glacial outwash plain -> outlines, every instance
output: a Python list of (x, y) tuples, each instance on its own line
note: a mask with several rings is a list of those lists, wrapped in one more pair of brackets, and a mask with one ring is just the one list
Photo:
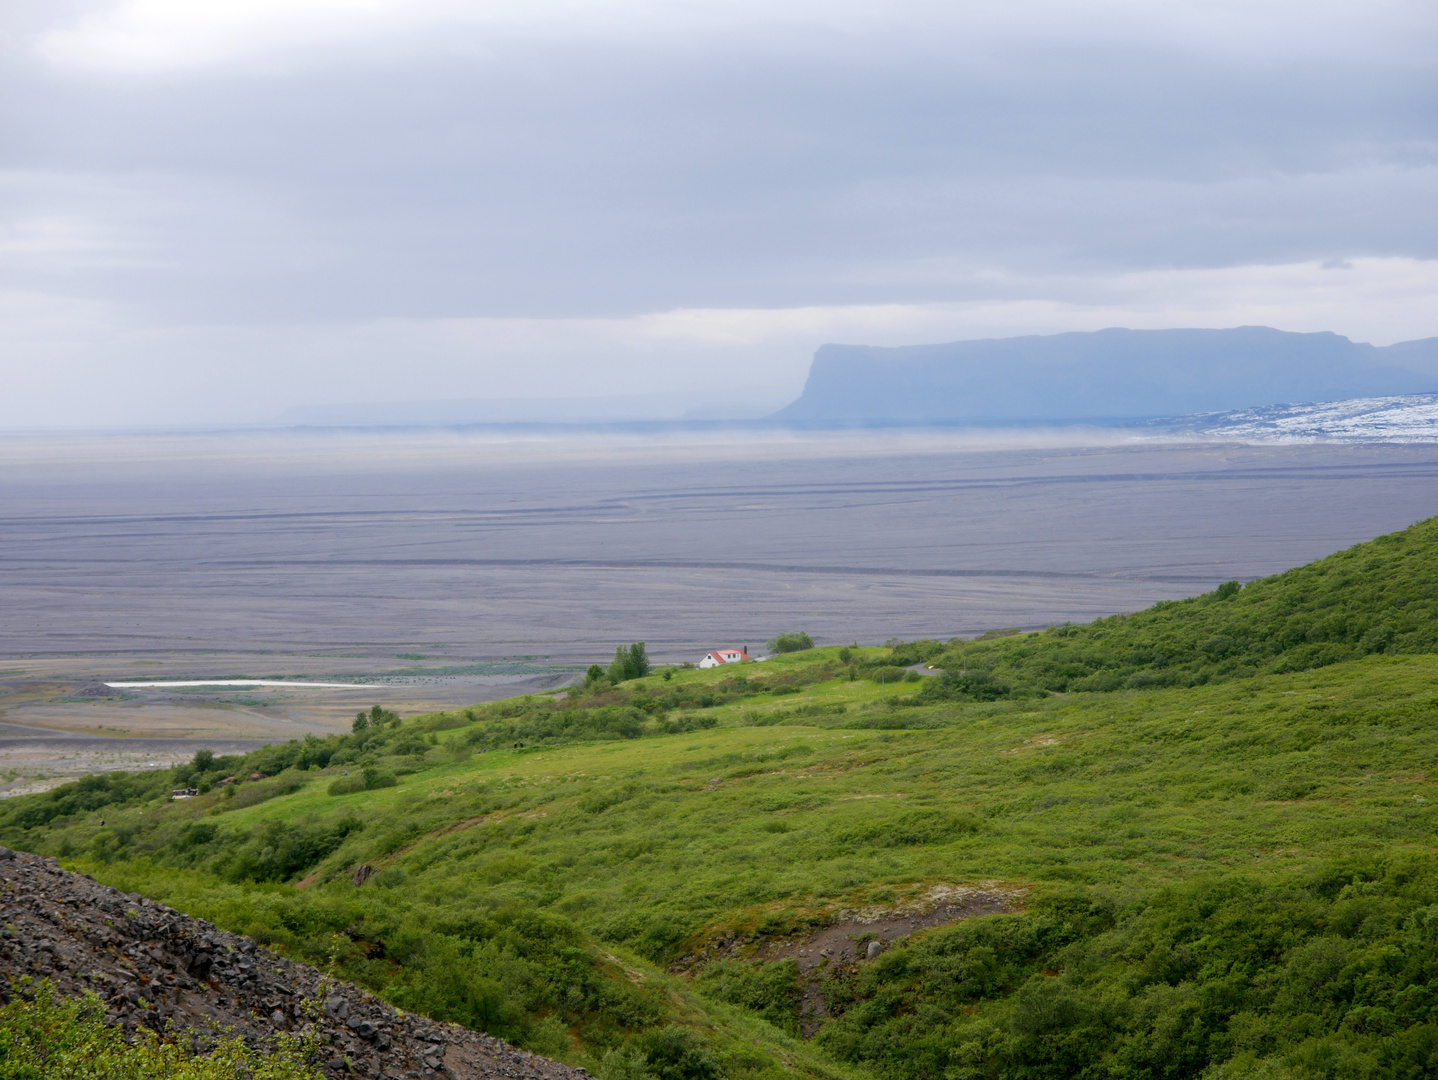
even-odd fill
[[(204, 749), (172, 768), (108, 772), (0, 802), (0, 840), (46, 877), (4, 891), (8, 974), (88, 984), (97, 1015), (131, 1034), (192, 1023), (198, 993), (257, 1037), (294, 1040), (276, 1062), (333, 1076), (522, 1075), (552, 1059), (609, 1080), (756, 1078), (1425, 1077), (1438, 1070), (1438, 858), (1438, 519), (1428, 519), (1438, 466), (1423, 447), (1064, 446), (943, 448), (895, 441), (882, 466), (798, 439), (782, 454), (747, 463), (714, 446), (661, 469), (619, 447), (602, 463), (529, 464), (508, 494), (451, 472), (452, 505), (422, 529), (395, 526), (407, 485), (395, 480), (388, 512), (362, 512), (375, 483), (284, 472), (255, 485), (246, 517), (204, 506), (162, 516), (132, 486), (128, 519), (109, 492), (51, 488), (52, 509), (125, 561), (127, 537), (173, 536), (172, 559), (129, 562), (157, 598), (198, 597), (185, 622), (156, 618), (136, 591), (90, 583), (93, 612), (136, 601), (132, 618), (70, 626), (35, 612), (7, 622), (9, 665), (88, 685), (143, 659), (157, 675), (343, 676), (367, 686), (292, 705), (279, 699), (34, 696), (25, 719), (103, 739), (90, 716), (158, 724), (175, 712), (278, 725), (244, 753)], [(503, 636), (504, 583), (550, 578), (554, 588), (527, 600), (571, 634), (541, 655), (485, 655), (486, 635)], [(817, 646), (705, 671), (691, 666), (704, 651), (802, 628)], [(332, 619), (295, 620), (282, 653), (245, 656), (237, 625), (288, 626), (284, 597), (331, 605)], [(749, 599), (790, 581), (814, 596), (805, 626), (775, 625)], [(46, 543), (37, 516), (19, 532), (51, 561), (11, 559), (21, 583), (63, 573), (66, 544)], [(689, 521), (693, 566), (642, 556), (644, 537)], [(202, 603), (208, 581), (253, 581), (252, 604), (218, 614)], [(746, 529), (746, 563), (706, 564), (705, 533)], [(471, 694), (480, 663), (521, 665), (502, 678), (556, 680)], [(653, 662), (644, 675), (602, 663), (642, 635)], [(643, 618), (605, 615), (623, 587), (641, 597)], [(541, 524), (562, 514), (585, 543), (563, 547)], [(981, 540), (1015, 534), (999, 511), (1031, 523), (1025, 548)], [(306, 563), (292, 549), (304, 531), (335, 542)], [(5, 1031), (22, 1030), (45, 1001), (5, 1012)], [(303, 970), (290, 996), (267, 990), (277, 970)], [(83, 912), (97, 967), (71, 947)], [(603, 478), (621, 470), (632, 496), (608, 497)], [(472, 1041), (467, 1030), (485, 1032), (539, 1058)], [(832, 529), (832, 505), (871, 528)], [(342, 515), (343, 529), (315, 534), (318, 514)], [(1372, 539), (1341, 534), (1388, 521)]]

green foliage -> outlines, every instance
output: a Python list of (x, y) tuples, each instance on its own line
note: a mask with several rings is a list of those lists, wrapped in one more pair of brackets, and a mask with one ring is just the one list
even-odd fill
[[(935, 664), (968, 679), (985, 674), (1009, 696), (1024, 697), (1038, 693), (1197, 685), (1258, 674), (1307, 671), (1372, 654), (1398, 655), (1438, 652), (1438, 517), (1299, 568), (1242, 586), (1233, 580), (1200, 597), (1158, 605), (1133, 615), (1111, 617), (1084, 626), (1060, 625), (1040, 633), (952, 643)], [(951, 684), (929, 687), (928, 700), (984, 700)]]
[(717, 961), (703, 969), (695, 983), (697, 987), (716, 999), (745, 1007), (775, 1026), (792, 1034), (799, 1034), (802, 990), (797, 966), (792, 959), (778, 961), (746, 963), (731, 960)]
[(239, 809), (256, 805), (274, 798), (293, 793), (302, 786), (302, 781), (293, 776), (272, 781), (246, 784), (236, 789), (232, 808)]
[[(111, 777), (0, 803), (0, 841), (43, 853), (79, 853), (96, 876), (248, 933), (295, 957), (328, 964), (404, 1007), (482, 1027), (618, 1080), (680, 1076), (870, 1075), (888, 1078), (1133, 1080), (1427, 1076), (1438, 1037), (1438, 962), (1428, 927), (1437, 925), (1438, 665), (1419, 614), (1433, 606), (1430, 524), (1295, 572), (1118, 620), (974, 642), (812, 650), (734, 671), (678, 669), (671, 678), (596, 679), (564, 696), (533, 696), (271, 747), (224, 766), (247, 780), (182, 803), (165, 802), (165, 779)], [(867, 905), (924, 906), (932, 888), (986, 882), (1016, 897), (1016, 910), (915, 934), (871, 960), (827, 965), (806, 976), (765, 949)], [(1376, 642), (1375, 620), (1394, 629), (1384, 646), (1318, 669), (1295, 670), (1308, 638), (1248, 662), (1290, 626)], [(400, 785), (326, 796), (343, 767), (405, 777)], [(812, 1045), (792, 1040), (802, 1002), (819, 994), (828, 1010)], [(890, 683), (904, 661), (944, 667), (944, 677)], [(359, 888), (351, 882), (357, 864), (379, 871)]]
[(359, 734), (371, 729), (378, 729), (389, 726), (394, 726), (400, 724), (400, 718), (397, 713), (384, 709), (379, 705), (375, 703), (368, 712), (362, 711), (357, 714), (352, 724), (352, 733)]
[(879, 664), (866, 667), (865, 673), (870, 680), (881, 685), (891, 685), (905, 681), (906, 677), (910, 674), (905, 668), (889, 664)]
[(786, 653), (814, 649), (814, 643), (812, 637), (806, 632), (791, 632), (780, 634), (766, 644), (767, 649), (772, 653)]
[[(901, 667), (906, 667), (930, 661), (941, 655), (946, 647), (943, 643), (933, 640), (919, 640), (894, 646), (888, 659), (891, 664)], [(843, 658), (841, 653), (841, 663)]]
[(924, 703), (942, 701), (994, 701), (1010, 697), (1012, 693), (1012, 687), (987, 672), (948, 670), (938, 677), (930, 679), (923, 688), (917, 700)]
[[(262, 882), (287, 880), (314, 865), (337, 849), (350, 834), (362, 830), (363, 824), (357, 816), (349, 815), (333, 821), (288, 822), (272, 818), (253, 830), (219, 832), (202, 847), (190, 844), (188, 856), (173, 856), (178, 865), (201, 866), (230, 880)], [(168, 852), (172, 847), (168, 845), (159, 852)]]
[[(822, 656), (737, 682), (730, 673), (690, 671), (630, 694), (711, 692), (730, 701), (675, 713), (719, 723), (683, 734), (499, 751), (460, 760), (448, 750), (401, 785), (327, 799), (329, 777), (291, 794), (211, 817), (204, 798), (152, 808), (105, 809), (105, 830), (88, 819), (3, 835), (18, 846), (88, 851), (96, 836), (128, 832), (112, 863), (85, 864), (108, 883), (156, 896), (311, 962), (326, 963), (404, 1007), (482, 1027), (539, 1050), (566, 1054), (556, 1024), (568, 1030), (593, 1068), (618, 1077), (717, 1064), (725, 1076), (749, 1075), (736, 1064), (760, 1036), (703, 1011), (707, 1000), (792, 1032), (797, 1019), (791, 967), (732, 958), (696, 970), (693, 996), (681, 1010), (666, 969), (718, 926), (753, 944), (823, 925), (837, 906), (865, 904), (875, 882), (911, 901), (929, 881), (1031, 882), (1024, 914), (994, 916), (919, 935), (866, 964), (830, 966), (818, 981), (831, 1015), (816, 1040), (834, 1060), (893, 1077), (1063, 1075), (1167, 1077), (1146, 1039), (1177, 1038), (1191, 998), (1210, 1002), (1199, 1051), (1174, 1051), (1178, 1068), (1288, 1069), (1289, 1055), (1349, 1054), (1359, 1016), (1376, 1031), (1391, 1022), (1351, 1004), (1326, 1027), (1282, 1014), (1264, 1028), (1297, 946), (1367, 920), (1349, 900), (1391, 894), (1393, 928), (1438, 900), (1428, 868), (1437, 794), (1419, 775), (1438, 764), (1438, 659), (1372, 657), (1315, 675), (1271, 676), (1198, 688), (994, 701), (946, 701), (894, 710), (892, 691), (848, 679)], [(494, 724), (522, 722), (536, 705), (517, 701), (475, 708), (458, 728), (443, 714), (405, 724), (392, 745), (431, 726), (459, 747)], [(845, 726), (752, 726), (751, 710), (799, 703), (761, 684), (792, 677), (819, 710), (839, 697), (852, 711), (805, 720)], [(1224, 920), (1247, 912), (1262, 923), (1271, 963), (1254, 951), (1194, 953), (1206, 939), (1239, 936)], [(1355, 845), (1413, 853), (1355, 885), (1338, 910)], [(661, 718), (631, 705), (567, 706), (534, 713), (549, 720), (631, 709), (650, 726)], [(656, 1034), (678, 1024), (703, 1052), (688, 1056)], [(1416, 1012), (1383, 1037), (1412, 1039), (1426, 1021)], [(358, 889), (349, 874), (360, 862), (380, 871)], [(303, 873), (317, 879), (302, 892), (280, 884)], [(885, 717), (919, 728), (882, 731)], [(1335, 909), (1314, 922), (1314, 903)]]
[(362, 771), (364, 790), (372, 790), (396, 786), (398, 782), (397, 777), (391, 772), (386, 771), (374, 766), (364, 767)]
[(615, 684), (645, 677), (650, 673), (651, 667), (644, 642), (636, 642), (626, 646), (617, 646), (615, 656), (606, 673), (610, 683)]
[(206, 1055), (192, 1054), (179, 1044), (142, 1029), (136, 1042), (127, 1043), (121, 1030), (104, 1024), (105, 1006), (93, 992), (71, 999), (58, 995), (48, 981), (36, 987), (25, 981), (12, 988), (8, 1001), (0, 1009), (0, 1078), (7, 1080), (255, 1080), (310, 1080), (321, 1075), (307, 1064), (317, 1056), (318, 1044), (279, 1033), (264, 1051), (249, 1048), (241, 1037), (223, 1040)]
[(23, 802), (11, 801), (0, 809), (0, 819), (7, 825), (23, 829), (47, 826), (57, 820), (115, 805), (132, 805), (169, 794), (172, 783), (171, 774), (167, 772), (134, 773), (100, 773), (63, 785)]
[(720, 1080), (722, 1073), (718, 1062), (706, 1046), (688, 1029), (679, 1025), (670, 1025), (647, 1032), (639, 1041), (639, 1048), (646, 1058), (646, 1070), (658, 1080)]
[(844, 1012), (819, 1038), (839, 1058), (868, 1063), (890, 1078), (1023, 1077), (1358, 1076), (1419, 1077), (1438, 1069), (1438, 999), (1430, 990), (1438, 958), (1438, 862), (1426, 858), (1328, 863), (1296, 879), (1266, 881), (1235, 872), (1175, 886), (1122, 903), (1077, 892), (1050, 896), (1026, 914), (970, 921), (919, 938), (852, 972), (830, 992)]

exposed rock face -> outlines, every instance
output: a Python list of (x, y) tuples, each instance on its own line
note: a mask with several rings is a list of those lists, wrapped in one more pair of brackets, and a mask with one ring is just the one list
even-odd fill
[[(326, 1076), (471, 1080), (584, 1080), (589, 1074), (515, 1048), (503, 1041), (456, 1026), (401, 1013), (352, 985), (326, 981), (319, 969), (285, 960), (243, 938), (133, 894), (125, 894), (59, 868), (54, 861), (0, 848), (0, 973), (8, 983), (25, 976), (51, 979), (63, 993), (77, 994), (92, 989), (110, 1006), (106, 1021), (133, 1031), (139, 1026), (192, 1030), (199, 1042), (227, 1027), (259, 1046), (277, 1030), (297, 1031), (313, 1023), (326, 1043), (320, 1066)], [(323, 1003), (312, 1017), (301, 1008), (306, 999)]]

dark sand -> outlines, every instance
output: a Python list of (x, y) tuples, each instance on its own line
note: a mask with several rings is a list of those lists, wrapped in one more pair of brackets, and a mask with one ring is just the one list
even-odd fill
[[(782, 629), (807, 629), (820, 643), (969, 635), (991, 628), (1083, 621), (1283, 570), (1438, 512), (1438, 447), (1137, 444), (1127, 437), (1024, 436), (1025, 446), (994, 436), (881, 432), (803, 435), (779, 433), (563, 437), (380, 433), (0, 441), (0, 721), (112, 734), (276, 738), (340, 727), (372, 698), (403, 710), (461, 704), (563, 680), (578, 665), (607, 660), (617, 643), (643, 638), (659, 660), (687, 661), (718, 645), (758, 645)], [(390, 690), (370, 695), (352, 691), (111, 698), (76, 696), (100, 679), (200, 676), (366, 677), (389, 674)], [(524, 656), (525, 669), (471, 666)]]

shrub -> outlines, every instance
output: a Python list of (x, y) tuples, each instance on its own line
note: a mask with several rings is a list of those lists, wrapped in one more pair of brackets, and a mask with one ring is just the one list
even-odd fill
[(995, 701), (1008, 697), (1011, 693), (1010, 687), (984, 672), (946, 671), (943, 675), (928, 680), (919, 694), (920, 701), (926, 702), (946, 700)]
[(904, 681), (906, 675), (911, 674), (901, 667), (888, 665), (883, 665), (871, 669), (867, 672), (868, 678), (874, 682), (886, 685)]
[(929, 661), (943, 653), (946, 647), (943, 643), (935, 640), (920, 640), (895, 646), (888, 661), (897, 666), (908, 666)]
[(713, 1055), (691, 1030), (677, 1025), (669, 1025), (646, 1033), (638, 1040), (640, 1048), (647, 1058), (648, 1071), (660, 1080), (720, 1080), (723, 1072)]
[(791, 632), (780, 634), (766, 644), (769, 651), (776, 653), (785, 653), (813, 649), (814, 645), (812, 637), (806, 632)]
[(23, 980), (14, 996), (0, 1008), (0, 1076), (17, 1080), (134, 1080), (139, 1077), (160, 1080), (310, 1080), (319, 1074), (306, 1064), (318, 1054), (318, 1043), (279, 1033), (271, 1046), (261, 1050), (251, 1049), (240, 1036), (220, 1042), (207, 1056), (192, 1055), (176, 1042), (164, 1040), (142, 1028), (135, 1043), (126, 1043), (124, 1030), (104, 1024), (105, 1006), (93, 992), (70, 998), (60, 996), (48, 980), (33, 989)]
[(617, 647), (615, 657), (608, 668), (607, 675), (611, 683), (615, 684), (644, 677), (650, 673), (651, 667), (647, 654), (645, 641)]
[(365, 789), (370, 790), (395, 786), (399, 783), (394, 773), (374, 767), (365, 767), (363, 771), (363, 783)]
[[(1083, 626), (1052, 626), (1043, 632), (1016, 636), (985, 635), (977, 641), (949, 643), (937, 664), (947, 670), (985, 669), (1015, 689), (1009, 696), (1026, 696), (1036, 691), (1109, 691), (1156, 686), (1185, 687), (1220, 680), (1311, 670), (1370, 655), (1438, 653), (1438, 620), (1432, 617), (1438, 590), (1438, 517), (1309, 564), (1244, 585), (1229, 580), (1210, 592), (1185, 600), (1159, 603), (1135, 614), (1108, 617)], [(976, 699), (973, 693), (949, 693), (950, 697)]]
[(255, 805), (274, 798), (290, 794), (302, 787), (304, 782), (295, 779), (269, 783), (246, 784), (238, 790), (234, 797), (233, 808), (238, 809)]
[(337, 778), (329, 784), (328, 793), (332, 796), (337, 796), (355, 793), (366, 790), (365, 778), (361, 776), (349, 776)]
[(696, 987), (715, 998), (748, 1008), (770, 1023), (794, 1035), (800, 1032), (799, 1018), (802, 993), (797, 965), (791, 958), (769, 963), (745, 963), (737, 961), (719, 961), (708, 966), (696, 980)]

